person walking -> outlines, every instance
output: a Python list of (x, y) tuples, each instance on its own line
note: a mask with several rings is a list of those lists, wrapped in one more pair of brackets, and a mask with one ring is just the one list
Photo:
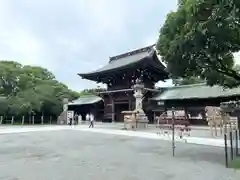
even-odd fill
[(92, 128), (90, 127), (94, 128), (94, 118), (93, 114), (90, 114), (90, 123), (89, 128)]
[(79, 114), (78, 119), (78, 124), (81, 124), (82, 122), (82, 116), (83, 115)]
[(78, 114), (76, 113), (74, 117), (74, 124), (77, 125), (78, 123)]
[(72, 118), (70, 118), (69, 121), (69, 125), (72, 126)]
[(90, 117), (88, 113), (87, 112), (85, 119), (86, 121), (90, 121)]

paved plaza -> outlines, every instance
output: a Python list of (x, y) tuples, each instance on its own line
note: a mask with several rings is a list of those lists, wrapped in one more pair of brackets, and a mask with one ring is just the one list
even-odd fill
[[(67, 127), (68, 126), (17, 127), (8, 127), (0, 127), (0, 179), (3, 180), (68, 180), (129, 180), (157, 180), (161, 179), (168, 180), (191, 179), (198, 180), (234, 180), (240, 179), (240, 171), (224, 168), (224, 150), (220, 147), (207, 146), (178, 142), (176, 145), (176, 155), (172, 158), (171, 142), (155, 138), (144, 138), (139, 135), (127, 135), (111, 128), (108, 133), (104, 133), (99, 130), (105, 130), (101, 127), (89, 131), (85, 126)], [(126, 131), (120, 131), (127, 133)]]

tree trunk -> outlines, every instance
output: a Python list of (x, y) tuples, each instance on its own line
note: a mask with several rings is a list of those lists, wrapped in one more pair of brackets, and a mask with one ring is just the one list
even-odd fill
[(13, 125), (14, 121), (14, 116), (12, 116), (11, 121), (11, 125)]
[(3, 120), (3, 116), (1, 116), (0, 119), (0, 124), (2, 124)]
[(23, 126), (24, 122), (25, 117), (23, 115), (22, 117), (22, 124)]

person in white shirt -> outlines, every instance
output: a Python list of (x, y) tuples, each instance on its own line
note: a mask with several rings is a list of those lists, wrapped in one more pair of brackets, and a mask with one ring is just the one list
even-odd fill
[(82, 117), (81, 113), (78, 117), (78, 124), (81, 124), (82, 122)]
[(92, 128), (95, 126), (94, 125), (94, 118), (93, 114), (90, 114), (90, 123), (89, 128), (93, 127)]
[(86, 121), (89, 121), (90, 119), (90, 117), (88, 113), (86, 115)]

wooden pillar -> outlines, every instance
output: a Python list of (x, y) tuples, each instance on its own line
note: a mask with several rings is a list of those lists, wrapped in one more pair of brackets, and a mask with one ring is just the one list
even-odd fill
[(129, 99), (128, 102), (128, 110), (131, 111), (132, 110), (131, 105), (131, 99)]
[(15, 124), (14, 123), (14, 116), (12, 116), (11, 121), (11, 125)]
[(153, 111), (153, 124), (157, 124), (156, 121), (156, 113), (157, 112)]
[(96, 112), (97, 108), (96, 110), (96, 104), (93, 104), (93, 109), (91, 110), (93, 115), (95, 119), (96, 122)]
[(4, 123), (3, 122), (3, 116), (1, 116), (0, 119), (0, 124)]
[(43, 124), (44, 118), (45, 117), (41, 116), (41, 124)]
[(187, 107), (184, 107), (185, 117), (188, 123), (190, 123), (189, 118), (188, 111)]
[(93, 109), (93, 114), (95, 118), (95, 121), (97, 121), (98, 116), (97, 118), (98, 113), (98, 109), (97, 104), (92, 105), (94, 106)]
[(115, 122), (115, 106), (114, 101), (112, 95), (111, 97), (112, 111), (112, 122)]
[(22, 126), (24, 123), (25, 117), (23, 115), (22, 118)]

